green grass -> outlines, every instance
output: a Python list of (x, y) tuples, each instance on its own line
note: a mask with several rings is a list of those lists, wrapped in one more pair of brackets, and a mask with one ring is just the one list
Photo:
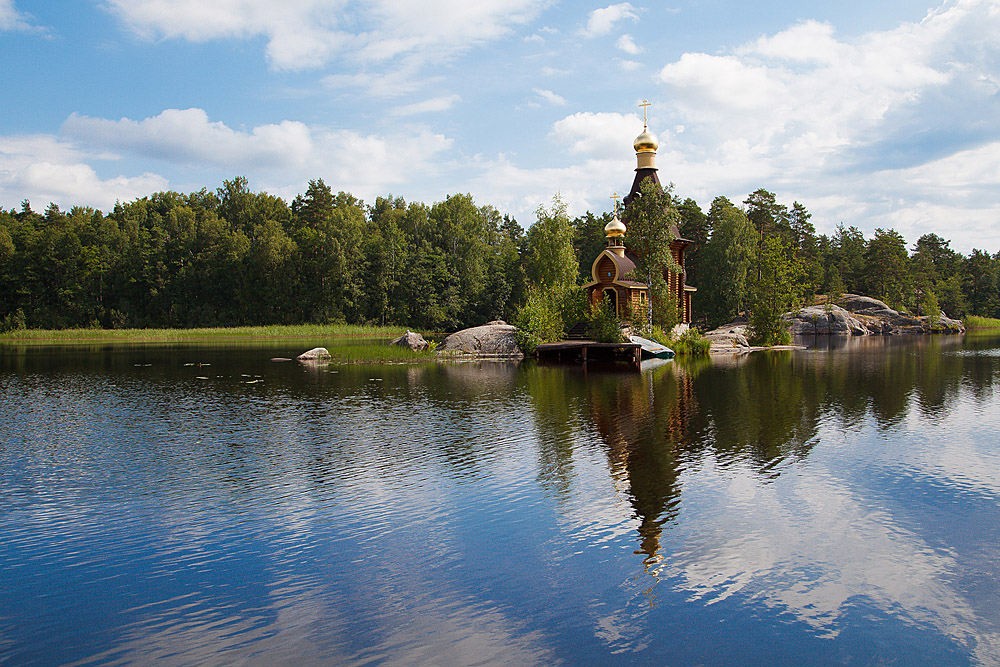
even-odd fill
[(965, 325), (967, 329), (1000, 329), (1000, 319), (991, 318), (976, 316), (968, 316), (965, 320)]
[(255, 326), (224, 328), (166, 329), (111, 329), (17, 330), (0, 333), (0, 341), (20, 342), (57, 343), (116, 341), (126, 342), (177, 342), (215, 340), (280, 339), (286, 338), (363, 337), (382, 338), (399, 336), (406, 331), (405, 327), (385, 327), (335, 324), (329, 325), (301, 325), (273, 326)]
[(405, 347), (387, 345), (383, 344), (360, 344), (338, 345), (327, 348), (332, 358), (331, 363), (408, 363), (418, 361), (429, 361), (438, 358), (430, 351), (417, 352)]
[(124, 345), (190, 344), (201, 345), (225, 345), (229, 342), (240, 345), (258, 345), (273, 346), (275, 341), (301, 341), (300, 351), (319, 346), (327, 348), (331, 355), (330, 363), (410, 363), (437, 359), (430, 351), (416, 352), (404, 347), (387, 345), (386, 340), (406, 332), (405, 327), (386, 327), (347, 325), (293, 325), (289, 326), (272, 326), (184, 329), (132, 329), (114, 330), (92, 329), (42, 330), (16, 330), (0, 334), (0, 344), (15, 347), (54, 345), (88, 346), (110, 343)]

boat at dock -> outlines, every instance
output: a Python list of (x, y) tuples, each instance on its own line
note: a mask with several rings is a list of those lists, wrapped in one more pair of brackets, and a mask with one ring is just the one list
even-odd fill
[(634, 335), (629, 337), (631, 342), (640, 345), (642, 358), (672, 359), (675, 355), (674, 351), (668, 347), (655, 341)]

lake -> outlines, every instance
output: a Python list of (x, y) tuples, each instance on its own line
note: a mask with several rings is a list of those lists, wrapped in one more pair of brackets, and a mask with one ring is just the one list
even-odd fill
[(0, 347), (0, 664), (509, 664), (792, 665), (813, 664), (998, 665), (1000, 653), (1000, 336), (957, 336), (808, 340), (809, 350), (645, 365), (641, 372), (503, 362), (378, 365), (306, 365), (271, 361), (330, 341), (281, 341), (227, 344)]

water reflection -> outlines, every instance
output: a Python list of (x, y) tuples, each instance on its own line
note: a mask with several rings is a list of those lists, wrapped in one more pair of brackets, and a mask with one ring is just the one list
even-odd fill
[(269, 362), (294, 351), (278, 347), (132, 348), (0, 351), (0, 569), (21, 573), (0, 590), (0, 662), (94, 661), (411, 663), (559, 662), (733, 663), (753, 654), (784, 664), (891, 661), (928, 664), (1000, 661), (999, 583), (1000, 471), (997, 339), (928, 338), (837, 341), (820, 349), (648, 366), (640, 373), (606, 373), (530, 364), (308, 365)]
[[(822, 351), (770, 353), (738, 357), (710, 366), (687, 367), (678, 363), (638, 376), (587, 377), (590, 417), (605, 446), (613, 479), (627, 494), (636, 522), (636, 540), (645, 571), (698, 599), (712, 604), (736, 596), (791, 613), (816, 629), (818, 637), (834, 638), (854, 623), (857, 614), (899, 615), (969, 648), (979, 662), (1000, 661), (1000, 629), (992, 607), (1000, 591), (995, 581), (984, 590), (969, 589), (968, 581), (1000, 567), (1000, 558), (989, 545), (1000, 535), (995, 509), (1000, 496), (1000, 455), (981, 437), (981, 421), (985, 416), (996, 426), (994, 395), (999, 361), (985, 344), (980, 354), (964, 352), (957, 337), (923, 339), (841, 342)], [(941, 531), (952, 533), (964, 514), (979, 534), (942, 540)], [(941, 492), (954, 496), (954, 502), (942, 502)]]

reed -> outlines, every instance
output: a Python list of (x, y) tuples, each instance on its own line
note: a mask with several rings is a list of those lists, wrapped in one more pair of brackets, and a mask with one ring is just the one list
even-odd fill
[(967, 316), (964, 322), (967, 329), (1000, 329), (1000, 319), (977, 316)]
[(13, 330), (0, 334), (1, 341), (58, 343), (115, 341), (128, 342), (176, 342), (214, 340), (234, 340), (347, 337), (356, 338), (382, 338), (398, 336), (407, 330), (403, 327), (389, 327), (335, 324), (320, 325), (316, 324), (299, 325), (248, 326), (225, 328), (163, 329), (111, 329)]
[(327, 349), (331, 355), (331, 363), (409, 363), (423, 361), (431, 361), (437, 358), (431, 351), (416, 352), (406, 347), (372, 343), (370, 344), (351, 344), (331, 346)]

